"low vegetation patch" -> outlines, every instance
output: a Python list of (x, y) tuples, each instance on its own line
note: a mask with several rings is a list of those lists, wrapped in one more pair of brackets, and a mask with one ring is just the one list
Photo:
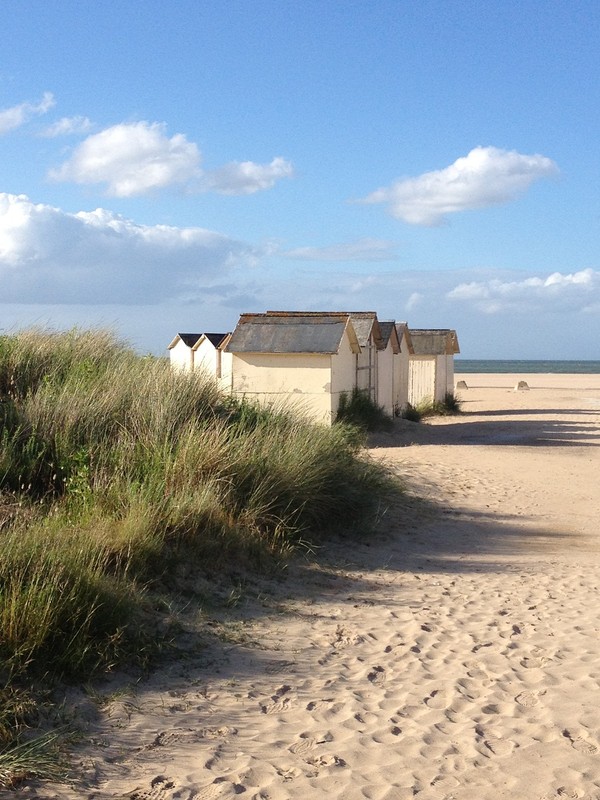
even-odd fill
[(356, 388), (349, 394), (343, 392), (340, 396), (336, 422), (346, 423), (368, 432), (388, 430), (392, 427), (393, 422), (391, 417), (379, 406), (375, 403), (366, 391)]
[(443, 402), (435, 401), (430, 398), (426, 398), (415, 406), (409, 404), (402, 413), (402, 418), (417, 422), (426, 417), (439, 416), (447, 416), (459, 414), (461, 410), (460, 400), (452, 393), (447, 393)]
[(223, 397), (212, 380), (201, 373), (174, 373), (165, 360), (138, 357), (109, 333), (101, 331), (50, 332), (34, 330), (0, 338), (0, 656), (0, 695), (19, 699), (0, 720), (0, 785), (7, 785), (18, 776), (36, 773), (31, 761), (44, 768), (44, 738), (33, 744), (21, 735), (34, 719), (35, 700), (26, 688), (35, 682), (44, 687), (57, 680), (79, 681), (133, 659), (147, 663), (156, 648), (159, 624), (153, 590), (176, 591), (181, 572), (211, 572), (244, 566), (256, 569), (283, 558), (302, 545), (335, 530), (368, 532), (383, 498), (396, 487), (385, 470), (364, 456), (353, 419), (347, 417), (329, 429), (289, 414), (272, 412)]

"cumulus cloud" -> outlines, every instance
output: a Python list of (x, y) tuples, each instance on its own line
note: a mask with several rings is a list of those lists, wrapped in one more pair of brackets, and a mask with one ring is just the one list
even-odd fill
[(366, 238), (354, 242), (337, 244), (321, 247), (302, 247), (293, 249), (282, 253), (287, 258), (295, 260), (339, 262), (354, 261), (388, 261), (396, 258), (396, 247), (392, 242), (376, 239)]
[(293, 177), (294, 172), (292, 164), (288, 161), (281, 157), (276, 157), (268, 164), (259, 164), (251, 161), (239, 162), (232, 162), (220, 168), (206, 173), (204, 180), (206, 187), (220, 194), (227, 195), (247, 195), (273, 187), (279, 179)]
[(87, 117), (81, 116), (76, 116), (72, 117), (64, 117), (49, 126), (40, 133), (40, 135), (48, 138), (52, 138), (67, 135), (84, 134), (89, 132), (92, 127), (92, 123)]
[(447, 215), (471, 209), (480, 209), (509, 202), (515, 199), (529, 188), (536, 180), (556, 174), (558, 170), (557, 166), (551, 159), (541, 155), (522, 155), (515, 151), (508, 151), (493, 147), (477, 147), (444, 169), (429, 172), (417, 177), (400, 179), (389, 187), (380, 188), (366, 197), (363, 203), (386, 203), (392, 216), (410, 224), (429, 226), (438, 225), (445, 221)]
[[(211, 171), (203, 171), (200, 166), (201, 154), (196, 144), (189, 141), (184, 134), (167, 135), (166, 124), (141, 121), (133, 123), (121, 123), (89, 136), (75, 148), (69, 159), (57, 168), (49, 172), (49, 177), (56, 181), (72, 181), (79, 184), (105, 184), (108, 196), (127, 197), (142, 195), (171, 186), (178, 186), (197, 191), (213, 191), (226, 195), (247, 195), (273, 187), (279, 179), (293, 176), (292, 164), (279, 156), (267, 164), (258, 164), (251, 161), (231, 163)], [(53, 136), (74, 132), (77, 126), (83, 127), (90, 121), (80, 117), (60, 121), (48, 129), (46, 135)]]
[(141, 122), (118, 124), (90, 136), (77, 147), (70, 158), (57, 169), (50, 172), (50, 178), (59, 181), (73, 181), (80, 184), (107, 184), (107, 194), (119, 197), (130, 197), (175, 184), (186, 184), (199, 170), (200, 154), (196, 145), (188, 141), (183, 134), (176, 134), (170, 138), (166, 134), (166, 125), (162, 123)]
[(500, 278), (494, 278), (484, 281), (470, 281), (459, 284), (447, 293), (447, 297), (452, 300), (468, 302), (482, 312), (491, 314), (509, 311), (532, 311), (542, 308), (549, 310), (555, 308), (561, 310), (583, 310), (596, 300), (600, 300), (600, 272), (588, 268), (574, 273), (565, 273), (555, 272), (545, 277), (533, 276), (516, 280), (504, 280)]
[(52, 92), (45, 92), (40, 102), (36, 104), (25, 102), (9, 108), (0, 111), (0, 134), (6, 133), (23, 125), (33, 117), (45, 114), (51, 108), (56, 104)]
[(121, 304), (154, 303), (181, 297), (188, 299), (202, 297), (207, 286), (223, 280), (224, 274), (235, 267), (253, 265), (263, 254), (259, 248), (203, 228), (180, 228), (161, 225), (151, 226), (141, 225), (102, 209), (71, 214), (46, 204), (35, 204), (25, 196), (0, 193), (0, 282), (3, 302), (50, 304), (54, 303)]

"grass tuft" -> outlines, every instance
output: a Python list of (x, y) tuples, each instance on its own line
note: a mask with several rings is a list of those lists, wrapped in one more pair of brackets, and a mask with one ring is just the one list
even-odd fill
[(336, 421), (353, 425), (364, 431), (371, 432), (391, 429), (393, 423), (391, 418), (385, 412), (382, 407), (378, 406), (364, 390), (354, 388), (350, 394), (344, 393), (340, 395)]
[(456, 415), (461, 413), (461, 401), (452, 393), (447, 393), (443, 402), (435, 401), (431, 398), (426, 398), (414, 406), (409, 403), (402, 413), (402, 418), (412, 421), (417, 422), (426, 417)]

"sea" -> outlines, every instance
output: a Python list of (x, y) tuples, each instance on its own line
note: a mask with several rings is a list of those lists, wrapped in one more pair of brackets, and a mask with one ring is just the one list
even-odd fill
[(600, 374), (600, 360), (492, 360), (454, 359), (454, 373), (522, 373), (573, 374)]

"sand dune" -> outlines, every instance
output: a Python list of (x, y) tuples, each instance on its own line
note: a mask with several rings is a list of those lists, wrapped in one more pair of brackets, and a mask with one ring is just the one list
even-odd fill
[[(152, 800), (209, 800), (241, 796), (258, 800), (305, 800), (309, 798), (389, 800), (549, 800), (553, 798), (600, 798), (600, 382), (596, 376), (560, 376), (559, 385), (549, 389), (528, 375), (529, 392), (512, 392), (515, 381), (500, 383), (465, 375), (464, 415), (419, 425), (399, 421), (394, 432), (374, 438), (370, 452), (400, 472), (410, 489), (406, 502), (385, 511), (379, 537), (359, 544), (337, 543), (315, 559), (299, 559), (286, 579), (241, 586), (231, 621), (215, 614), (208, 628), (218, 633), (200, 652), (190, 631), (190, 649), (149, 680), (122, 689), (123, 677), (101, 688), (106, 700), (100, 713), (90, 713), (86, 738), (75, 754), (76, 781), (70, 786), (29, 785), (22, 797)], [(89, 702), (74, 694), (72, 700), (90, 711)]]

